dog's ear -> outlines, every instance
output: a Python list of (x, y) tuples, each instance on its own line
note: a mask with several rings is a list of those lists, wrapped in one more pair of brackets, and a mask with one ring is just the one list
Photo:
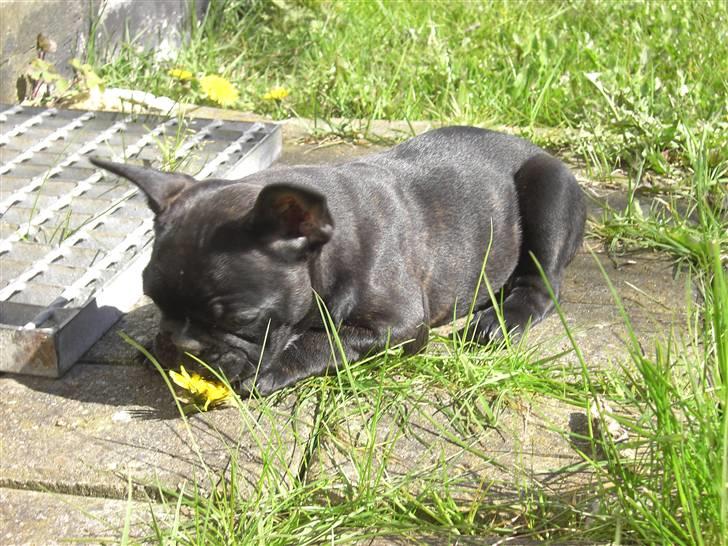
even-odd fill
[(194, 177), (181, 173), (172, 173), (130, 165), (112, 162), (96, 158), (89, 158), (90, 162), (95, 165), (127, 179), (133, 183), (146, 195), (149, 207), (156, 214), (160, 213), (186, 188), (195, 182)]
[(303, 251), (312, 251), (318, 249), (330, 239), (333, 232), (333, 221), (329, 213), (325, 197), (317, 192), (303, 187), (285, 184), (270, 184), (261, 190), (252, 209), (247, 218), (249, 224), (257, 235), (268, 239), (272, 245), (293, 255), (299, 255)]

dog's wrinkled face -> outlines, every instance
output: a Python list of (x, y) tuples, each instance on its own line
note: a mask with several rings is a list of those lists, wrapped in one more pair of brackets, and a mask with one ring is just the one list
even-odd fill
[(131, 180), (146, 194), (150, 208), (155, 214), (155, 240), (151, 259), (143, 274), (144, 290), (160, 309), (162, 316), (155, 351), (165, 366), (177, 366), (189, 352), (211, 366), (217, 366), (232, 380), (245, 378), (254, 374), (261, 358), (274, 359), (301, 327), (313, 305), (313, 297), (307, 262), (331, 237), (333, 225), (323, 197), (305, 188), (282, 184), (261, 187), (216, 180), (197, 182), (185, 176), (94, 160), (95, 164)]
[[(256, 236), (241, 226), (236, 240), (227, 242), (217, 241), (225, 227), (219, 226), (209, 241), (176, 218), (170, 218), (157, 226), (158, 235), (150, 262), (144, 272), (144, 291), (161, 309), (160, 343), (168, 348), (173, 345), (179, 353), (189, 352), (211, 365), (219, 365), (231, 379), (253, 373), (260, 357), (267, 332), (267, 352), (275, 354), (279, 339), (286, 327), (302, 321), (301, 310), (310, 308), (311, 289), (305, 265), (302, 261), (282, 262), (278, 256), (270, 254), (256, 244)], [(180, 241), (174, 234), (186, 231), (186, 236)], [(159, 357), (180, 359), (181, 355), (166, 355)]]

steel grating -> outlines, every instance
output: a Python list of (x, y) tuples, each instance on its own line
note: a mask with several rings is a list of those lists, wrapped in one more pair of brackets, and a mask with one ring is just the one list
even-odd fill
[(279, 156), (282, 142), (280, 127), (274, 124), (65, 110), (0, 105), (0, 371), (57, 377), (64, 373), (109, 327), (141, 297), (141, 272), (151, 253), (152, 217), (142, 195), (133, 185), (90, 164), (85, 157), (89, 156), (155, 167), (170, 163), (179, 164), (181, 170), (200, 178), (214, 177), (239, 178), (267, 167)]

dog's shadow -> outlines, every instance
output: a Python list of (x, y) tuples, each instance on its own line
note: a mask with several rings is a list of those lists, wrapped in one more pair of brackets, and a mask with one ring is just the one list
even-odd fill
[(171, 391), (161, 373), (133, 344), (128, 342), (125, 337), (146, 348), (150, 348), (157, 330), (159, 312), (153, 304), (149, 303), (138, 307), (124, 316), (100, 339), (61, 378), (53, 378), (18, 375), (8, 376), (26, 387), (48, 397), (48, 403), (52, 403), (52, 398), (59, 397), (86, 403), (121, 407), (134, 419), (169, 419), (178, 418), (180, 414)]

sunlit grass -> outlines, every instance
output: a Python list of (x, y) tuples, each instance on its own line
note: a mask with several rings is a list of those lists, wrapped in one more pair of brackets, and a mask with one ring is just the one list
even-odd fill
[[(726, 159), (728, 44), (728, 7), (721, 0), (693, 2), (509, 2), (462, 1), (444, 2), (326, 2), (233, 0), (212, 3), (206, 19), (196, 27), (175, 60), (155, 61), (154, 51), (141, 51), (133, 44), (123, 46), (117, 58), (99, 69), (108, 85), (132, 86), (189, 102), (203, 99), (167, 71), (182, 68), (196, 75), (220, 74), (234, 83), (241, 96), (234, 107), (284, 117), (430, 120), (524, 127), (551, 127), (567, 129), (560, 138), (549, 137), (543, 144), (568, 148), (586, 160), (594, 173), (607, 175), (617, 166), (632, 172), (642, 163), (651, 171), (667, 173), (688, 163), (688, 145), (680, 129), (680, 123), (705, 131), (710, 166)], [(277, 101), (266, 100), (273, 88), (285, 88), (288, 95)]]

